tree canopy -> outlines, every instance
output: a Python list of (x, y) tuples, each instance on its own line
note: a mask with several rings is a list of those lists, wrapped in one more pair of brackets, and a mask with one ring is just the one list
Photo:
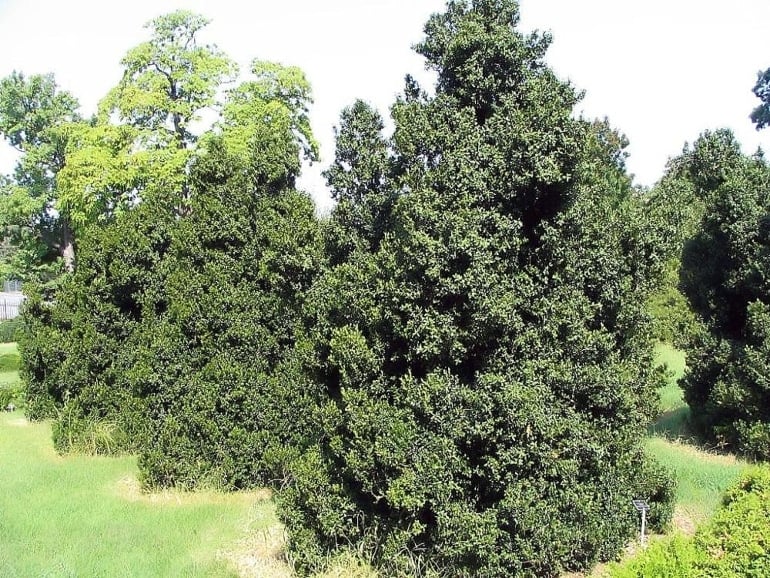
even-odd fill
[(684, 246), (680, 279), (683, 291), (703, 324), (690, 345), (689, 370), (683, 382), (687, 400), (693, 411), (694, 422), (710, 441), (725, 445), (764, 459), (770, 457), (770, 416), (765, 378), (768, 374), (767, 360), (768, 342), (767, 324), (770, 301), (768, 238), (770, 215), (770, 168), (761, 154), (750, 157), (743, 154), (732, 133), (724, 130), (703, 134), (686, 158), (692, 188), (703, 207), (698, 229)]
[(0, 221), (4, 238), (18, 249), (17, 258), (10, 266), (9, 274), (16, 277), (48, 279), (56, 274), (56, 257), (64, 257), (66, 269), (74, 268), (75, 255), (71, 216), (66, 203), (61, 203), (62, 192), (57, 179), (67, 160), (72, 134), (80, 120), (77, 110), (80, 106), (73, 96), (58, 89), (53, 75), (35, 75), (28, 77), (18, 71), (0, 80), (0, 135), (21, 154), (12, 179), (0, 184)]
[[(83, 257), (74, 271), (62, 278), (55, 295), (32, 288), (24, 316), (27, 328), (21, 347), (33, 418), (55, 417), (55, 440), (60, 451), (87, 447), (100, 451), (144, 451), (142, 465), (147, 483), (204, 484), (224, 454), (250, 468), (222, 472), (219, 479), (227, 487), (251, 485), (269, 479), (262, 459), (243, 449), (269, 426), (277, 432), (290, 422), (252, 416), (253, 408), (277, 404), (268, 394), (279, 395), (278, 365), (302, 336), (302, 293), (321, 267), (320, 236), (311, 199), (294, 187), (303, 159), (316, 159), (317, 145), (309, 125), (310, 86), (301, 70), (255, 59), (251, 78), (224, 92), (235, 69), (227, 57), (211, 46), (198, 46), (197, 36), (207, 20), (187, 12), (177, 12), (151, 21), (152, 39), (129, 52), (123, 61), (126, 71), (122, 82), (101, 102), (102, 116), (70, 127), (66, 161), (56, 176), (60, 207), (66, 207), (76, 229)], [(207, 469), (184, 466), (204, 460), (202, 440), (193, 425), (220, 408), (185, 405), (217, 390), (232, 401), (222, 432), (237, 424), (246, 432), (239, 442), (228, 432), (216, 455), (208, 453)], [(203, 109), (215, 105), (221, 97), (220, 116), (199, 135), (191, 131)], [(175, 415), (189, 417), (190, 430), (174, 430)], [(112, 432), (103, 444), (94, 437), (99, 430)], [(172, 352), (178, 356), (170, 367), (162, 364)], [(205, 294), (211, 297), (208, 307), (199, 308)], [(187, 461), (175, 461), (185, 446)], [(276, 432), (273, 449), (283, 443)], [(170, 464), (177, 468), (175, 476), (167, 472)]]

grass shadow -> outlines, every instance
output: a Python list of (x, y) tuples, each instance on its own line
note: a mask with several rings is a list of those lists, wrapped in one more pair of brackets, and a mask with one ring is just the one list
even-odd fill
[(733, 456), (734, 452), (728, 447), (716, 444), (702, 436), (692, 424), (690, 419), (691, 413), (689, 406), (683, 406), (661, 413), (656, 421), (650, 424), (647, 429), (647, 436), (661, 438), (673, 442), (686, 444), (702, 452), (713, 455)]
[(663, 437), (669, 439), (675, 440), (688, 439), (695, 439), (696, 437), (690, 426), (690, 408), (686, 406), (663, 412), (656, 421), (649, 425), (647, 431), (648, 435)]

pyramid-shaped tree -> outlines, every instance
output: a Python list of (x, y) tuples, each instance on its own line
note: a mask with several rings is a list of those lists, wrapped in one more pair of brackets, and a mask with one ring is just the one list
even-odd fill
[(338, 133), (338, 159), (327, 175), (339, 202), (330, 224), (339, 262), (314, 289), (320, 362), (315, 369), (326, 393), (320, 401), (325, 431), (296, 466), (291, 486), (282, 494), (282, 514), (299, 568), (313, 569), (332, 551), (351, 546), (392, 575), (552, 576), (614, 555), (631, 535), (635, 514), (629, 500), (638, 496), (655, 502), (655, 517), (666, 516), (659, 504), (671, 485), (653, 466), (645, 466), (640, 443), (656, 397), (650, 345), (642, 304), (658, 269), (654, 230), (623, 169), (622, 139), (603, 123), (588, 123), (571, 115), (580, 95), (544, 64), (548, 35), (518, 33), (519, 8), (514, 0), (449, 1), (445, 12), (431, 17), (417, 50), (437, 74), (435, 95), (427, 95), (412, 79), (392, 109), (395, 131), (391, 142), (378, 135), (382, 122), (370, 108), (358, 103), (345, 112)]

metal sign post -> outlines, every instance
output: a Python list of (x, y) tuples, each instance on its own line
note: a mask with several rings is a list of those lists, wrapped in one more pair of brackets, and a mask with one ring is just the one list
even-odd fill
[(641, 514), (641, 526), (640, 541), (642, 546), (644, 546), (646, 538), (645, 536), (646, 526), (646, 514), (650, 507), (645, 500), (631, 500), (634, 506)]

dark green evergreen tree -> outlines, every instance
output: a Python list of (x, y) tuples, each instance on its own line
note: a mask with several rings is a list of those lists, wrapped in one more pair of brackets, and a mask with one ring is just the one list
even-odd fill
[[(325, 388), (317, 403), (323, 418), (319, 439), (295, 465), (290, 485), (281, 495), (281, 514), (289, 533), (292, 554), (301, 570), (317, 568), (330, 553), (348, 546), (370, 557), (387, 575), (554, 576), (616, 555), (634, 529), (633, 496), (650, 499), (656, 522), (665, 521), (671, 482), (643, 458), (640, 443), (656, 404), (651, 340), (643, 304), (663, 266), (653, 225), (624, 173), (622, 149), (611, 132), (571, 116), (579, 95), (543, 62), (549, 36), (516, 32), (520, 12), (514, 0), (449, 1), (446, 12), (430, 17), (418, 50), (439, 76), (435, 96), (427, 96), (411, 78), (392, 112), (395, 128), (388, 155), (366, 146), (339, 147), (344, 174), (367, 175), (389, 157), (385, 176), (344, 181), (329, 171), (338, 196), (351, 205), (334, 211), (331, 224), (357, 238), (362, 233), (349, 214), (366, 214), (387, 225), (373, 243), (355, 244), (313, 289), (319, 362), (313, 369)], [(381, 202), (383, 191), (393, 207)]]
[(269, 483), (283, 476), (283, 468), (295, 448), (301, 448), (312, 426), (304, 408), (314, 399), (313, 388), (302, 373), (307, 331), (302, 313), (305, 293), (322, 267), (322, 244), (311, 198), (290, 187), (295, 175), (284, 171), (282, 178), (255, 185), (241, 159), (228, 153), (221, 140), (209, 142), (209, 152), (194, 165), (191, 177), (192, 211), (176, 228), (171, 246), (166, 287), (167, 309), (148, 313), (133, 378), (142, 397), (148, 400), (151, 436), (139, 460), (143, 479), (148, 485), (207, 486), (240, 488)]
[(382, 133), (384, 126), (383, 121), (378, 112), (362, 101), (356, 101), (353, 105), (343, 110), (339, 127), (336, 131), (336, 152), (334, 161), (325, 174), (333, 198), (336, 202), (328, 231), (328, 252), (333, 263), (337, 264), (347, 257), (356, 249), (363, 249), (368, 252), (376, 250), (388, 227), (388, 219), (396, 196), (389, 183), (390, 163), (388, 144)]
[(142, 320), (148, 300), (163, 298), (163, 264), (175, 222), (172, 210), (145, 203), (103, 227), (93, 226), (81, 235), (77, 270), (62, 277), (53, 298), (49, 293), (36, 289), (30, 293), (22, 315), (26, 329), (19, 343), (22, 362), (21, 372), (28, 388), (28, 413), (33, 418), (54, 418), (54, 442), (60, 451), (79, 449), (98, 452), (136, 451), (141, 445), (146, 425), (144, 401), (137, 396), (129, 379), (134, 363), (134, 335)]
[(695, 425), (711, 443), (728, 446), (758, 458), (770, 459), (770, 394), (767, 387), (770, 323), (770, 168), (761, 154), (750, 157), (743, 155), (733, 135), (727, 130), (704, 134), (695, 144), (693, 150), (684, 160), (688, 167), (691, 185), (703, 208), (698, 230), (685, 244), (680, 275), (682, 289), (701, 322), (700, 330), (693, 338), (688, 351), (688, 371), (682, 382)]

